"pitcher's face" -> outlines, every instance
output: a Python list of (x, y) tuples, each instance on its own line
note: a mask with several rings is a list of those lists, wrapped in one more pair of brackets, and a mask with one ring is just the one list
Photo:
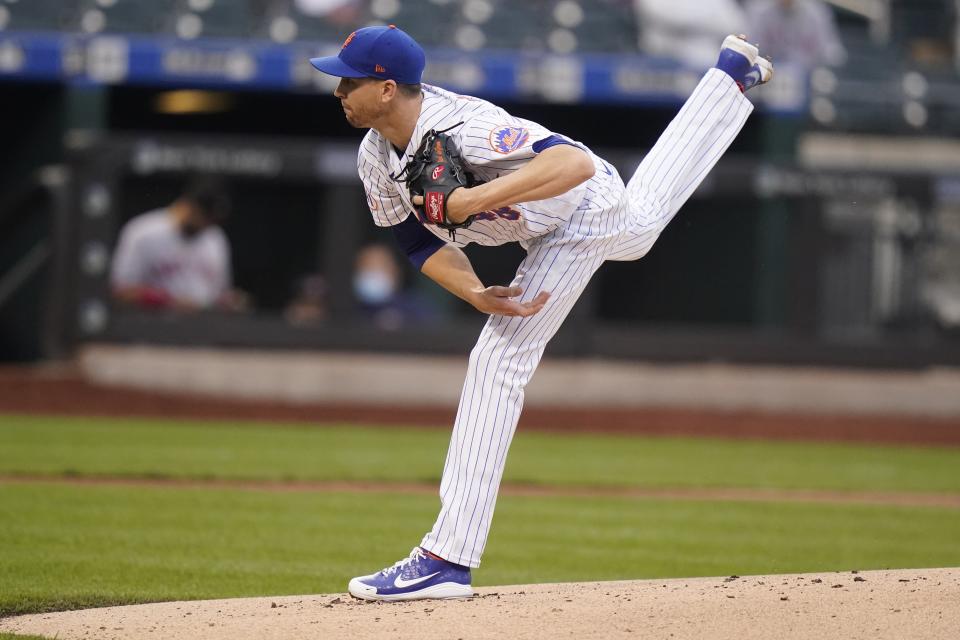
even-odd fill
[(342, 78), (333, 95), (339, 99), (347, 120), (354, 128), (369, 128), (386, 113), (389, 104), (382, 100), (384, 81), (373, 78)]

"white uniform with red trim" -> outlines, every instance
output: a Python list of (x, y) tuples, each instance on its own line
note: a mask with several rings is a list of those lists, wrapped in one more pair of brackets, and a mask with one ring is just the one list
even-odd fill
[(122, 229), (111, 264), (111, 285), (115, 287), (146, 286), (163, 291), (175, 299), (188, 302), (203, 308), (213, 307), (231, 287), (230, 247), (225, 234), (219, 226), (208, 227), (192, 238), (185, 238), (167, 209), (160, 209), (139, 215), (130, 220)]
[[(606, 260), (636, 260), (647, 253), (663, 229), (739, 133), (753, 107), (727, 73), (712, 68), (705, 76), (626, 185), (612, 166), (591, 152), (597, 172), (590, 180), (559, 196), (482, 213), (469, 228), (456, 230), (455, 241), (447, 231), (428, 224), (426, 228), (444, 240), (462, 246), (471, 243), (494, 245), (517, 241), (528, 251), (512, 283), (524, 289), (523, 300), (531, 299), (542, 290), (553, 294), (541, 313), (525, 318), (491, 315), (472, 352), (440, 486), (441, 513), (420, 546), (448, 561), (477, 568), (484, 550), (506, 458), (523, 403), (524, 391), (547, 345), (599, 266)], [(376, 225), (392, 227), (414, 213), (405, 187), (389, 176), (398, 175), (428, 129), (441, 130), (463, 122), (450, 132), (474, 175), (485, 182), (519, 169), (536, 155), (536, 144), (555, 135), (538, 124), (512, 116), (492, 103), (425, 85), (421, 114), (402, 160), (386, 138), (371, 129), (361, 143), (357, 165)]]

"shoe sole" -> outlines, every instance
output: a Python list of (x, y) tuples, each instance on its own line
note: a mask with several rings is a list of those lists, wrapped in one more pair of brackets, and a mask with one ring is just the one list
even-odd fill
[(757, 58), (757, 65), (759, 66), (761, 73), (761, 80), (759, 84), (765, 84), (773, 78), (774, 74), (774, 67), (770, 59), (761, 56)]
[(429, 599), (444, 599), (467, 598), (474, 596), (471, 586), (457, 583), (441, 583), (419, 590), (401, 594), (382, 594), (372, 593), (356, 590), (351, 586), (349, 591), (352, 596), (363, 600), (384, 601), (399, 601)]
[(730, 35), (725, 38), (720, 50), (730, 49), (744, 56), (749, 62), (751, 67), (755, 64), (759, 55), (759, 49), (755, 46), (751, 44), (741, 37), (734, 35)]

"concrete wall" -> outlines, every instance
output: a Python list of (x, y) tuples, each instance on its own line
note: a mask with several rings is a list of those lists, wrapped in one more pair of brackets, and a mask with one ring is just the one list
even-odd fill
[[(865, 414), (938, 417), (960, 416), (960, 369), (936, 369), (904, 372), (718, 365), (669, 365), (547, 358), (527, 388), (526, 406), (587, 408), (594, 407), (629, 408), (652, 407), (831, 414)], [(85, 347), (78, 360), (85, 378), (98, 384), (127, 388), (297, 403), (364, 403), (380, 406), (456, 406), (466, 371), (466, 358), (349, 354), (111, 346)]]

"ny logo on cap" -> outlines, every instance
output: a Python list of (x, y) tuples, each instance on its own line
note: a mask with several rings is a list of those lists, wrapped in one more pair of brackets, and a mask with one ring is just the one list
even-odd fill
[(356, 31), (354, 31), (347, 37), (342, 45), (341, 49), (343, 49), (347, 47), (355, 37), (356, 35)]

